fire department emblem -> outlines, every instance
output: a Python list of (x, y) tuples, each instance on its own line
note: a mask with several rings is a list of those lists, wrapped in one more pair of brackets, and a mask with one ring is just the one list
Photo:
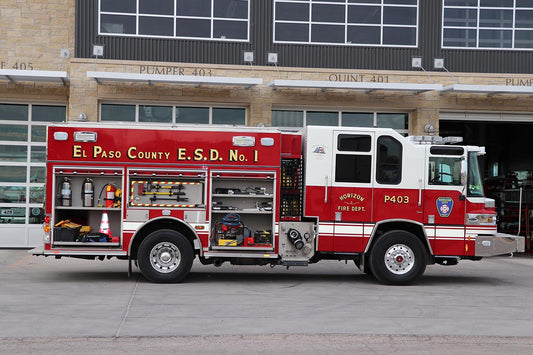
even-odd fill
[(440, 216), (441, 217), (449, 217), (452, 211), (453, 207), (453, 199), (449, 197), (439, 197), (436, 202), (437, 204), (437, 209)]
[(324, 145), (316, 145), (312, 147), (312, 155), (314, 159), (319, 160), (324, 160), (326, 156), (326, 146)]
[(323, 146), (314, 146), (313, 149), (313, 153), (316, 154), (325, 155), (326, 153), (325, 147)]

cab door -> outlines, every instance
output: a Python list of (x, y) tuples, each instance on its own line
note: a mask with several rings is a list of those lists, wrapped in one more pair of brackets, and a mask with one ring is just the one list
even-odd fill
[(331, 218), (334, 222), (333, 252), (361, 252), (363, 247), (364, 224), (372, 221), (372, 214), (373, 184), (375, 147), (374, 141), (375, 133), (361, 130), (340, 130), (333, 133), (333, 155), (331, 177)]
[(373, 222), (378, 223), (385, 221), (400, 220), (413, 221), (419, 223), (423, 223), (423, 181), (425, 161), (425, 152), (422, 146), (416, 147), (397, 136), (385, 133), (376, 138), (376, 168), (373, 201)]
[(462, 177), (465, 173), (464, 162), (466, 158), (463, 147), (447, 146), (433, 146), (428, 148), (426, 188), (424, 196), (425, 203), (424, 214), (424, 222), (430, 228), (435, 228), (435, 239), (433, 248), (436, 255), (465, 255), (465, 250), (464, 240), (465, 236), (465, 215), (466, 205), (465, 201), (466, 187)]

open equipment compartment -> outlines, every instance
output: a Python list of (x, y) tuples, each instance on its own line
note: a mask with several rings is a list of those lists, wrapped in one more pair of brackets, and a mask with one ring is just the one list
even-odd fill
[(136, 169), (129, 172), (129, 185), (130, 187), (128, 205), (136, 208), (147, 207), (182, 208), (205, 208), (205, 178), (206, 174), (204, 171), (188, 170), (150, 170)]
[(245, 172), (211, 171), (211, 211), (210, 215), (211, 227), (209, 246), (210, 250), (274, 250), (274, 232), (275, 202), (276, 172)]
[[(54, 185), (53, 214), (52, 219), (54, 227), (52, 233), (52, 246), (109, 247), (117, 247), (121, 245), (122, 225), (122, 217), (124, 176), (123, 169), (64, 167), (53, 167), (53, 174)], [(100, 227), (103, 220), (104, 213), (106, 213), (112, 237), (106, 236), (99, 233)]]

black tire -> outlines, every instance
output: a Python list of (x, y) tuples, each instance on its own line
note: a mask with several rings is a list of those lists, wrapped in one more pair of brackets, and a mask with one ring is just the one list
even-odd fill
[(142, 274), (145, 278), (152, 282), (162, 283), (179, 282), (183, 280), (189, 273), (194, 259), (194, 253), (190, 242), (181, 234), (173, 230), (165, 229), (161, 229), (153, 232), (146, 237), (139, 246), (138, 259), (138, 264)]
[(372, 273), (380, 283), (391, 285), (405, 285), (414, 283), (421, 278), (426, 268), (427, 262), (427, 254), (426, 249), (421, 241), (414, 234), (404, 231), (390, 231), (383, 234), (376, 242), (372, 248), (369, 262)]

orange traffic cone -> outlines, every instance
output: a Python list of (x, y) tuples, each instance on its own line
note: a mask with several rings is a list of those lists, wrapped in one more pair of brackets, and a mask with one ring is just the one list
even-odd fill
[(109, 224), (108, 214), (105, 210), (102, 215), (100, 228), (99, 231), (100, 233), (108, 235), (109, 238), (113, 237), (112, 236)]

